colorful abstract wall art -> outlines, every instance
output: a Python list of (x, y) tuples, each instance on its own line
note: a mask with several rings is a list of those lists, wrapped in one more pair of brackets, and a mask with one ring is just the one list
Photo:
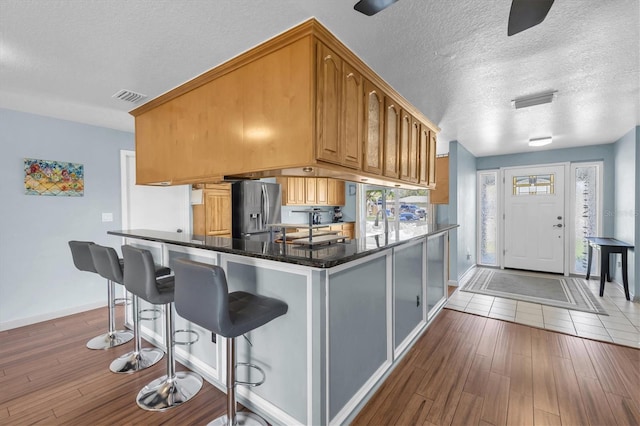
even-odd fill
[(84, 196), (84, 168), (83, 164), (24, 158), (24, 165), (25, 177), (24, 181), (25, 189), (25, 194), (30, 195), (65, 196), (74, 197)]

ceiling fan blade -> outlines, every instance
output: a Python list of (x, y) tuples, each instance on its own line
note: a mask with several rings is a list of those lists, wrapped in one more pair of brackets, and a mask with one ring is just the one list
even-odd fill
[(508, 36), (511, 36), (541, 23), (546, 17), (550, 9), (554, 2), (554, 0), (513, 0), (512, 3), (509, 16), (508, 29)]
[(354, 9), (368, 16), (371, 16), (377, 13), (399, 0), (361, 0), (354, 5)]

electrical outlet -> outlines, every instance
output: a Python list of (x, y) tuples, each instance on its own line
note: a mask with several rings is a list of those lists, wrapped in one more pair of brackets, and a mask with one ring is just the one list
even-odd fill
[(102, 222), (113, 222), (113, 213), (102, 213)]
[(618, 267), (621, 267), (622, 265), (621, 261), (618, 261), (617, 264)]

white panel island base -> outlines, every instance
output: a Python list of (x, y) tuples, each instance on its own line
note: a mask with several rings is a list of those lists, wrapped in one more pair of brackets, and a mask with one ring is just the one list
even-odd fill
[[(422, 236), (385, 244), (361, 240), (351, 243), (359, 245), (352, 260), (336, 260), (335, 248), (330, 267), (310, 267), (311, 261), (302, 261), (297, 251), (288, 260), (274, 260), (274, 254), (261, 256), (254, 252), (244, 255), (238, 247), (239, 240), (193, 236), (165, 233), (141, 230), (109, 232), (125, 237), (126, 243), (151, 250), (156, 261), (172, 268), (176, 259), (183, 258), (221, 266), (225, 270), (230, 291), (242, 290), (280, 299), (288, 304), (288, 313), (247, 334), (247, 339), (237, 339), (238, 361), (258, 364), (266, 372), (266, 383), (254, 388), (237, 386), (238, 401), (275, 425), (305, 424), (310, 425), (347, 424), (355, 416), (445, 303), (448, 232), (452, 225)], [(225, 341), (176, 315), (176, 330), (193, 330), (199, 334), (199, 340), (191, 345), (176, 346), (175, 356), (181, 363), (203, 375), (207, 381), (224, 391), (226, 374)], [(164, 348), (163, 319), (142, 320), (142, 336), (154, 345)], [(256, 380), (251, 371), (239, 366), (238, 380)], [(283, 246), (273, 244), (262, 251), (281, 250)], [(154, 308), (141, 300), (141, 310)], [(131, 310), (127, 314), (127, 323), (131, 324)]]

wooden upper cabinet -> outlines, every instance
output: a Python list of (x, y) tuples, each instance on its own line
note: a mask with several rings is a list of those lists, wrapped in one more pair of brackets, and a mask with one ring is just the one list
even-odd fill
[(341, 160), (340, 140), (341, 136), (340, 125), (342, 121), (340, 99), (342, 95), (341, 87), (342, 79), (342, 59), (322, 43), (318, 43), (317, 108), (317, 155), (320, 160), (340, 164)]
[(317, 116), (317, 134), (318, 159), (356, 169), (360, 169), (362, 153), (362, 124), (363, 120), (362, 111), (363, 77), (355, 68), (345, 62), (330, 49), (322, 43), (318, 43)]
[(364, 87), (364, 147), (363, 170), (381, 176), (383, 167), (383, 146), (384, 124), (384, 96), (380, 89), (367, 80), (365, 80)]
[(348, 63), (343, 62), (342, 113), (342, 130), (341, 147), (342, 149), (341, 164), (356, 169), (360, 169), (362, 158), (363, 106), (362, 102), (364, 86), (364, 81), (362, 75)]
[(389, 97), (385, 97), (385, 113), (384, 120), (385, 124), (384, 131), (384, 147), (383, 154), (384, 158), (383, 167), (383, 175), (392, 178), (399, 178), (399, 172), (398, 168), (399, 160), (399, 142), (400, 110), (396, 103)]
[(328, 178), (315, 178), (316, 184), (315, 186), (316, 204), (321, 205), (328, 205)]
[(328, 179), (327, 194), (327, 204), (331, 206), (344, 206), (346, 201), (345, 188), (345, 182), (341, 180), (333, 179)]
[(419, 183), (425, 185), (429, 185), (429, 164), (430, 166), (429, 157), (430, 131), (428, 127), (422, 125), (420, 129), (419, 146), (419, 155), (418, 159), (419, 171)]
[(435, 161), (437, 173), (434, 178), (436, 182), (435, 189), (430, 192), (430, 202), (433, 204), (449, 204), (449, 157), (447, 156), (435, 158)]
[(417, 154), (418, 152), (419, 122), (413, 116), (402, 109), (400, 121), (400, 179), (409, 182), (418, 182)]
[(289, 177), (278, 177), (277, 182), (281, 184), (282, 190), (282, 205), (328, 205), (333, 206), (345, 204), (345, 186), (344, 181), (328, 178), (311, 178)]
[(437, 136), (434, 131), (430, 130), (429, 133), (428, 164), (429, 162), (428, 169), (429, 170), (428, 177), (428, 185), (432, 188), (436, 188), (436, 174), (437, 164), (436, 160), (437, 140)]
[(416, 183), (419, 181), (419, 166), (418, 162), (419, 156), (419, 146), (420, 126), (420, 122), (413, 117), (412, 119), (410, 131), (409, 148), (409, 181)]
[[(131, 111), (135, 118), (137, 184), (196, 184), (221, 180), (225, 177), (260, 178), (272, 176), (308, 176), (301, 171), (309, 167), (314, 170), (313, 176), (374, 183), (389, 186), (426, 187), (419, 180), (419, 137), (414, 121), (438, 131), (434, 125), (316, 20), (311, 19), (208, 71)], [(288, 192), (292, 199), (297, 191)]]

